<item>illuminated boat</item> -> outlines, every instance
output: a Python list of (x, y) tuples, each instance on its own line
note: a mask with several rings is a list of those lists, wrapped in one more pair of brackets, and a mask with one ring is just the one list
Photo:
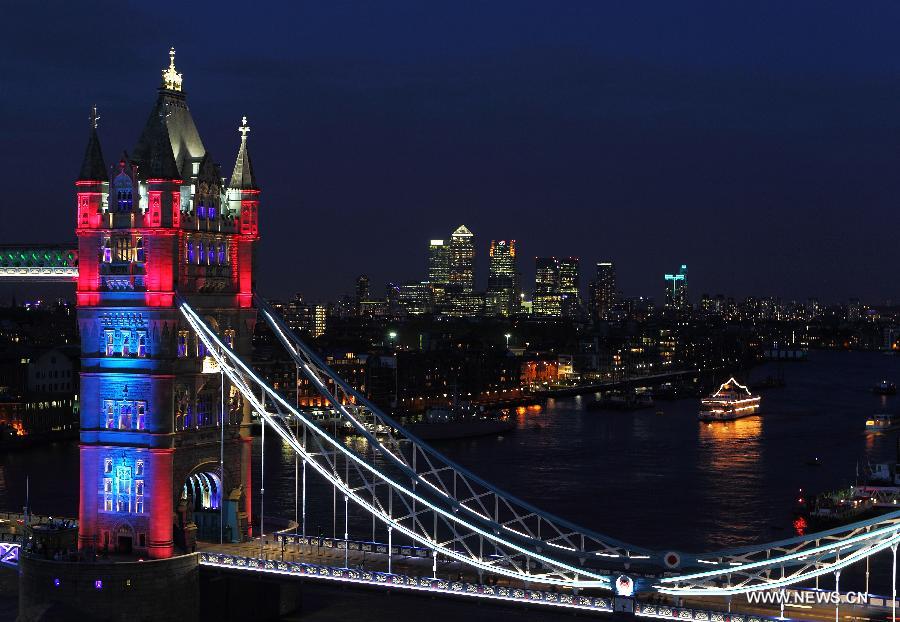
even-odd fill
[(874, 415), (866, 420), (865, 429), (868, 432), (880, 432), (894, 429), (900, 425), (900, 420), (896, 417), (890, 414), (879, 413)]
[(748, 388), (740, 384), (732, 377), (720, 386), (715, 393), (701, 400), (701, 409), (699, 415), (700, 421), (728, 421), (756, 414), (760, 407), (760, 397), (752, 395)]

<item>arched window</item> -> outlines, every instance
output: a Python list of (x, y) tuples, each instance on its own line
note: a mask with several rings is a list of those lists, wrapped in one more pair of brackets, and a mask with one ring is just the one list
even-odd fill
[(139, 333), (138, 337), (137, 356), (142, 358), (147, 356), (146, 349), (146, 335), (143, 333)]
[(123, 357), (130, 356), (130, 335), (127, 331), (123, 334), (122, 341), (122, 348), (121, 352)]
[(145, 262), (145, 253), (143, 241), (143, 237), (138, 237), (136, 240), (136, 262)]
[(102, 262), (107, 263), (111, 263), (112, 259), (112, 254), (111, 241), (109, 237), (105, 237), (101, 248)]
[(195, 263), (195, 253), (194, 244), (193, 240), (188, 240), (186, 243), (186, 263), (191, 264)]
[(208, 259), (207, 263), (210, 265), (215, 265), (216, 261), (216, 246), (214, 242), (209, 242), (208, 249)]
[(118, 428), (121, 430), (128, 430), (132, 429), (132, 420), (133, 408), (131, 402), (123, 402), (120, 407)]
[(226, 246), (225, 242), (220, 242), (218, 246), (218, 261), (219, 265), (226, 265)]
[(206, 258), (205, 255), (205, 250), (203, 241), (198, 241), (198, 253), (199, 255), (198, 260), (198, 264), (203, 264)]

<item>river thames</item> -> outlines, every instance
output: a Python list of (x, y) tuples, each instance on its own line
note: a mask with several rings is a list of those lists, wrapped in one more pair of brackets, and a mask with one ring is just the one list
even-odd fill
[[(707, 551), (793, 536), (792, 511), (799, 489), (815, 492), (853, 484), (866, 461), (894, 460), (898, 433), (864, 434), (864, 420), (876, 411), (898, 411), (898, 397), (876, 397), (870, 388), (883, 378), (900, 381), (900, 358), (876, 353), (811, 352), (808, 362), (783, 364), (787, 387), (763, 391), (761, 415), (727, 423), (704, 424), (697, 420), (698, 399), (658, 402), (657, 407), (631, 413), (586, 410), (594, 396), (549, 400), (545, 408), (520, 410), (515, 431), (502, 435), (436, 443), (436, 447), (452, 459), (500, 487), (555, 514), (617, 539), (660, 550)], [(77, 516), (78, 484), (78, 449), (74, 444), (60, 444), (0, 455), (0, 508), (19, 509), (25, 502), (25, 480), (29, 477), (34, 513)], [(294, 457), (275, 435), (270, 435), (266, 447), (266, 515), (294, 516)], [(308, 531), (333, 535), (332, 492), (310, 474)], [(351, 514), (351, 538), (371, 539), (371, 519)], [(259, 483), (260, 438), (254, 439), (254, 488)], [(754, 368), (751, 380), (776, 372), (774, 364)], [(344, 518), (338, 513), (337, 530), (342, 535)]]

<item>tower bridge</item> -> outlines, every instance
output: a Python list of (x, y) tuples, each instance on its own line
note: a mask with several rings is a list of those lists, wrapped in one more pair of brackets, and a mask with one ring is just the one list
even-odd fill
[[(201, 566), (282, 577), (302, 577), (448, 595), (534, 603), (600, 612), (626, 611), (650, 617), (708, 620), (727, 615), (736, 622), (748, 619), (730, 611), (732, 597), (757, 591), (818, 585), (819, 577), (832, 577), (839, 584), (841, 570), (889, 549), (895, 562), (900, 535), (900, 511), (816, 534), (747, 547), (700, 554), (644, 548), (576, 525), (500, 489), (446, 457), (410, 433), (331, 370), (254, 290), (255, 248), (259, 240), (260, 190), (251, 164), (247, 117), (240, 122), (237, 153), (230, 177), (223, 177), (194, 123), (172, 49), (152, 110), (131, 156), (125, 151), (108, 166), (101, 148), (96, 109), (91, 116), (87, 146), (76, 184), (76, 245), (0, 245), (0, 281), (75, 281), (82, 354), (78, 547), (83, 558), (109, 553), (158, 560), (182, 559), (201, 543)], [(262, 422), (262, 434), (276, 434), (297, 458), (297, 504), (302, 510), (292, 532), (278, 535), (282, 557), (265, 545), (265, 481), (259, 481), (259, 535), (253, 532), (250, 425), (253, 414)], [(258, 319), (266, 323), (304, 376), (337, 414), (334, 422), (320, 423), (288, 401), (252, 367), (250, 342)], [(344, 553), (324, 564), (311, 554), (314, 540), (320, 552), (325, 540), (308, 532), (306, 484), (308, 473), (327, 482), (344, 505), (344, 539), (330, 539), (327, 547)], [(351, 541), (347, 519), (352, 510), (383, 526), (386, 542)], [(29, 563), (16, 541), (0, 544), (0, 563)], [(719, 609), (689, 609), (679, 605), (685, 599), (719, 598)], [(52, 600), (53, 587), (34, 578), (33, 593)], [(365, 442), (349, 445), (337, 431), (346, 426)], [(440, 579), (439, 564), (457, 569), (459, 581)], [(353, 568), (355, 563), (368, 552), (370, 568)], [(896, 613), (896, 579), (891, 612)]]

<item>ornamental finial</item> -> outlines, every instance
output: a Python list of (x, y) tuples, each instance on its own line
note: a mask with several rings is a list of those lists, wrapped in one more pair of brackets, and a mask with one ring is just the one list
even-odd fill
[(97, 106), (93, 104), (90, 116), (90, 120), (92, 128), (96, 130), (98, 126), (99, 119), (101, 118), (98, 112)]
[(247, 117), (243, 115), (242, 120), (242, 125), (238, 129), (241, 134), (242, 140), (246, 140), (247, 135), (250, 131), (251, 128), (247, 125)]
[(178, 91), (182, 91), (182, 74), (177, 72), (175, 66), (175, 48), (171, 47), (169, 53), (170, 61), (169, 68), (162, 70), (163, 87), (169, 90)]

